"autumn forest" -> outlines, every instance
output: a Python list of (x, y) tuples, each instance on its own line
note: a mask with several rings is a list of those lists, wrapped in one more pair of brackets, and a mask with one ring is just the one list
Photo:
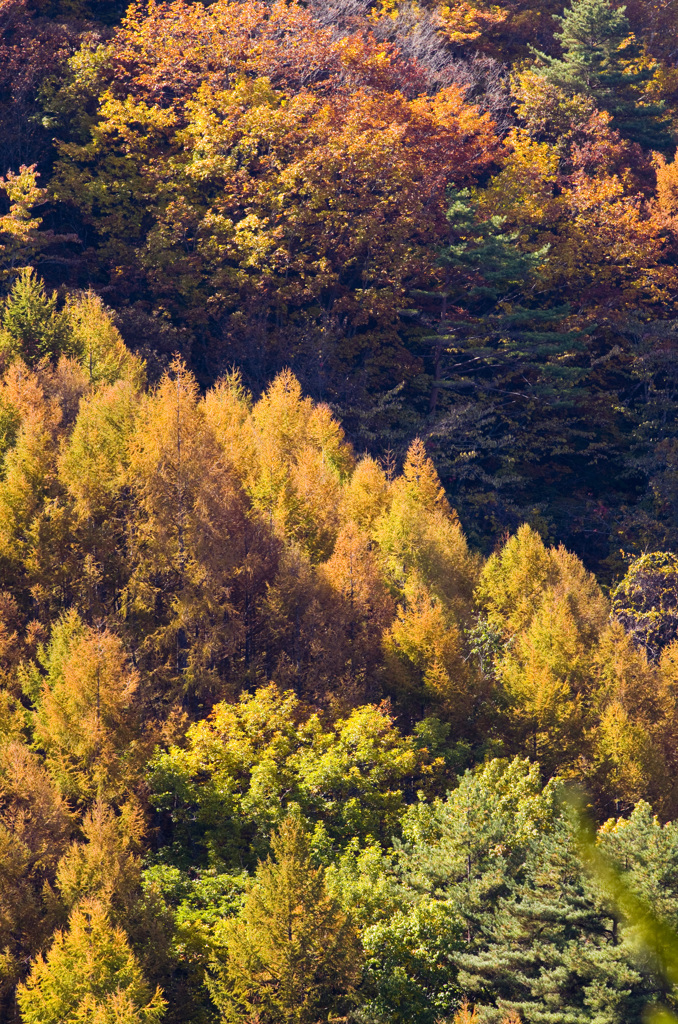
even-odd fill
[(0, 1024), (667, 1024), (678, 1020), (678, 8), (676, 0), (349, 0), (0, 0)]

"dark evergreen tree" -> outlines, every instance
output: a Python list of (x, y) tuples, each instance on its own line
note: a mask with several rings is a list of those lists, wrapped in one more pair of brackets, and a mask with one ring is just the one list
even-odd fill
[(570, 824), (563, 819), (553, 832), (534, 840), (522, 874), (513, 880), (510, 893), (487, 907), (480, 937), (472, 952), (457, 954), (460, 987), (479, 1005), (480, 1020), (498, 1023), (508, 1011), (514, 1010), (526, 1024), (578, 1024), (604, 1021), (610, 1024), (641, 1024), (646, 1004), (654, 998), (656, 987), (648, 966), (622, 934), (617, 914), (605, 895), (584, 870)]
[(598, 107), (612, 114), (612, 126), (624, 136), (650, 149), (670, 151), (674, 142), (664, 112), (663, 104), (643, 101), (643, 88), (653, 77), (654, 71), (634, 63), (642, 53), (632, 34), (624, 7), (616, 8), (607, 0), (575, 0), (562, 16), (556, 16), (562, 31), (555, 33), (564, 55), (559, 59), (541, 53), (537, 54), (545, 66), (538, 70), (542, 76), (569, 94), (580, 93), (591, 96)]
[(563, 323), (570, 311), (567, 306), (527, 303), (541, 264), (548, 256), (548, 247), (528, 253), (519, 247), (517, 234), (504, 231), (503, 218), (496, 216), (484, 221), (478, 218), (468, 191), (459, 191), (454, 196), (447, 215), (455, 238), (441, 254), (440, 261), (447, 271), (447, 290), (443, 297), (442, 331), (438, 339), (454, 359), (441, 369), (445, 375), (439, 385), (461, 396), (476, 391), (514, 396), (527, 379), (530, 390), (553, 396), (555, 391), (575, 382), (582, 376), (581, 369), (563, 363), (563, 358), (580, 349), (583, 336), (578, 330), (563, 330)]
[[(439, 293), (417, 293), (421, 321), (430, 328), (421, 350), (433, 365), (429, 409), (429, 450), (472, 539), (537, 520), (548, 509), (548, 528), (558, 533), (572, 520), (573, 476), (579, 491), (594, 493), (599, 485), (601, 459), (612, 459), (613, 432), (611, 408), (604, 410), (596, 423), (591, 420), (591, 381), (586, 332), (569, 322), (570, 309), (537, 289), (540, 266), (548, 259), (548, 248), (524, 253), (515, 234), (505, 230), (501, 216), (482, 221), (467, 190), (452, 195), (449, 211), (451, 242), (439, 256), (446, 273)], [(535, 477), (540, 479), (539, 494), (535, 493)]]

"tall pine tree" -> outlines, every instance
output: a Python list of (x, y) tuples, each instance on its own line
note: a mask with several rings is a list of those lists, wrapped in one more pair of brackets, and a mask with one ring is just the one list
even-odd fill
[(558, 19), (562, 31), (555, 33), (563, 52), (561, 59), (538, 53), (544, 66), (537, 72), (570, 95), (577, 93), (589, 95), (600, 109), (608, 111), (612, 116), (612, 126), (624, 136), (648, 149), (670, 151), (674, 141), (669, 131), (663, 105), (644, 101), (643, 89), (654, 76), (654, 71), (640, 65), (641, 50), (632, 34), (624, 7), (616, 8), (607, 0), (576, 0)]

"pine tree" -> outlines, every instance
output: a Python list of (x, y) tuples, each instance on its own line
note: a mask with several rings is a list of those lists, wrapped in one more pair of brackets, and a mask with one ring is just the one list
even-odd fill
[(364, 992), (366, 1019), (390, 1020), (397, 1024), (430, 1024), (449, 1019), (454, 1009), (463, 1003), (464, 987), (459, 985), (457, 956), (482, 947), (484, 921), (501, 896), (509, 893), (513, 879), (522, 875), (533, 837), (551, 829), (557, 810), (557, 785), (541, 786), (538, 768), (520, 760), (493, 759), (474, 771), (468, 771), (445, 800), (421, 801), (406, 812), (403, 821), (403, 841), (393, 852), (376, 859), (376, 851), (369, 850), (352, 862), (345, 856), (339, 870), (347, 901), (365, 921), (363, 936), (366, 952)]
[(70, 335), (66, 319), (57, 309), (56, 296), (47, 297), (43, 283), (28, 266), (22, 270), (5, 303), (1, 318), (0, 349), (10, 356), (20, 356), (31, 365), (46, 356), (54, 358), (70, 348)]
[(474, 950), (456, 955), (460, 985), (479, 1006), (482, 1020), (498, 1022), (510, 1011), (529, 1024), (568, 1024), (605, 1021), (611, 1024), (641, 1024), (647, 1001), (652, 997), (654, 985), (641, 956), (621, 932), (619, 917), (595, 882), (589, 879), (578, 853), (573, 828), (565, 818), (552, 830), (531, 841), (522, 872), (511, 880), (509, 891), (485, 908)]
[(370, 535), (376, 522), (388, 507), (390, 483), (385, 472), (374, 459), (367, 456), (359, 461), (353, 473), (346, 482), (342, 490), (341, 501), (341, 515), (343, 520), (347, 519), (356, 524), (359, 529)]
[(624, 873), (625, 880), (640, 897), (661, 917), (675, 929), (678, 925), (678, 824), (674, 821), (662, 823), (654, 813), (652, 807), (645, 801), (639, 801), (628, 816), (608, 820), (600, 829), (598, 842), (604, 855), (616, 864)]
[(77, 407), (80, 395), (79, 370), (73, 377), (68, 372), (74, 365), (67, 359), (55, 368), (42, 366), (39, 371), (28, 371), (22, 360), (16, 360), (5, 372), (1, 395), (20, 417), (14, 445), (6, 451), (0, 489), (0, 571), (18, 600), (37, 601), (42, 611), (49, 606), (58, 614), (70, 597), (70, 582), (73, 578), (73, 551), (70, 534), (71, 515), (57, 476), (58, 445), (63, 435), (66, 406), (72, 402)]
[(458, 787), (443, 800), (437, 800), (429, 805), (421, 803), (411, 808), (404, 817), (403, 830), (406, 843), (399, 856), (399, 868), (402, 879), (416, 890), (448, 902), (450, 914), (460, 922), (467, 947), (479, 942), (484, 916), (500, 894), (508, 894), (512, 879), (521, 876), (533, 836), (549, 830), (557, 814), (557, 783), (553, 782), (542, 788), (538, 767), (516, 757), (511, 762), (498, 758), (464, 774)]
[(373, 531), (384, 575), (399, 603), (395, 620), (383, 639), (394, 696), (411, 709), (431, 698), (461, 725), (469, 718), (474, 702), (474, 680), (464, 656), (463, 626), (467, 624), (471, 597), (480, 564), (470, 550), (456, 514), (449, 505), (437, 473), (422, 441), (416, 438), (408, 450), (402, 474), (390, 486), (390, 507), (376, 523)]
[(548, 261), (548, 248), (540, 245), (534, 252), (519, 231), (508, 231), (501, 216), (482, 217), (477, 198), (465, 190), (453, 193), (448, 215), (451, 243), (439, 252), (441, 284), (437, 292), (414, 293), (412, 298), (420, 303), (419, 320), (424, 329), (418, 351), (426, 353), (431, 372), (427, 443), (446, 486), (461, 514), (483, 534), (497, 533), (508, 524), (533, 518), (542, 498), (534, 495), (535, 466), (542, 467), (551, 478), (554, 463), (563, 462), (563, 434), (579, 425), (579, 406), (585, 394), (583, 383), (587, 370), (581, 365), (586, 333), (569, 325), (570, 308), (539, 288), (540, 271)]
[(668, 647), (658, 664), (650, 660), (643, 646), (636, 646), (620, 624), (613, 619), (602, 633), (594, 657), (595, 686), (594, 695), (595, 720), (589, 734), (581, 765), (585, 773), (587, 789), (594, 797), (599, 813), (628, 810), (641, 798), (651, 799), (659, 813), (667, 816), (675, 813), (677, 791), (674, 779), (676, 714), (675, 655), (678, 650), (675, 645)]
[(480, 1024), (476, 1007), (472, 1009), (469, 1005), (468, 1000), (464, 999), (461, 1007), (455, 1014), (452, 1020), (452, 1024)]
[(389, 594), (368, 536), (349, 521), (338, 534), (331, 558), (318, 567), (317, 579), (327, 586), (318, 588), (325, 625), (321, 632), (324, 638), (322, 658), (324, 671), (319, 692), (326, 692), (331, 688), (348, 701), (352, 690), (356, 697), (370, 697), (379, 692), (379, 678), (383, 658), (382, 636), (394, 618), (394, 602)]
[[(484, 220), (478, 216), (474, 200), (468, 189), (452, 192), (447, 214), (451, 243), (440, 252), (439, 261), (445, 276), (444, 285), (436, 297), (439, 304), (439, 320), (435, 336), (430, 339), (434, 354), (434, 375), (429, 414), (434, 417), (442, 390), (447, 390), (458, 399), (472, 396), (475, 391), (516, 396), (516, 380), (529, 373), (533, 387), (537, 373), (543, 389), (551, 381), (551, 389), (563, 371), (553, 359), (576, 347), (577, 335), (558, 327), (569, 311), (566, 307), (543, 308), (522, 305), (530, 282), (547, 256), (547, 248), (525, 253), (519, 245), (517, 234), (505, 231), (501, 215)], [(433, 315), (434, 293), (419, 293), (429, 317)]]
[(576, 0), (558, 19), (562, 31), (555, 33), (563, 52), (563, 58), (555, 58), (539, 53), (543, 66), (535, 71), (569, 94), (578, 93), (590, 95), (598, 107), (612, 114), (612, 127), (619, 130), (623, 136), (654, 150), (670, 150), (673, 142), (664, 113), (663, 104), (643, 102), (642, 90), (653, 77), (654, 71), (633, 65), (640, 55), (640, 49), (632, 36), (624, 7), (616, 8), (607, 0)]
[(361, 954), (359, 940), (352, 924), (326, 889), (322, 869), (312, 867), (307, 841), (299, 822), (291, 816), (285, 820), (272, 842), (274, 856), (260, 865), (242, 911), (235, 920), (224, 925), (224, 958), (216, 961), (209, 986), (224, 1024), (313, 1024), (340, 1010), (354, 990), (359, 974)]

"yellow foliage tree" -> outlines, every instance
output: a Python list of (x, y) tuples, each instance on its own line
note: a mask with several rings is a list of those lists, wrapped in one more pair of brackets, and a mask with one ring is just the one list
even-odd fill
[(475, 596), (482, 614), (500, 639), (494, 660), (495, 676), (507, 702), (510, 726), (514, 731), (512, 741), (543, 761), (548, 771), (567, 771), (574, 767), (591, 713), (592, 698), (597, 689), (596, 648), (609, 616), (608, 604), (593, 576), (586, 571), (580, 560), (561, 547), (548, 549), (535, 531), (525, 524), (484, 566)]
[(133, 1024), (160, 1024), (166, 1005), (159, 988), (153, 992), (146, 982), (137, 960), (122, 929), (113, 927), (104, 908), (94, 900), (72, 911), (67, 931), (57, 931), (50, 949), (35, 960), (25, 984), (18, 987), (17, 996), (24, 1024), (78, 1024), (82, 1021)]
[(35, 715), (35, 733), (46, 753), (46, 763), (65, 794), (83, 800), (98, 798), (120, 800), (130, 793), (136, 783), (141, 765), (150, 750), (142, 741), (138, 707), (139, 675), (129, 662), (121, 640), (109, 631), (84, 626), (73, 611), (63, 619), (55, 631), (46, 658), (48, 671)]
[(340, 425), (326, 406), (303, 397), (299, 382), (290, 372), (284, 371), (274, 381), (254, 407), (246, 430), (255, 455), (243, 482), (255, 506), (274, 526), (280, 535), (302, 545), (314, 561), (331, 554), (339, 525), (338, 510), (342, 483), (353, 467), (353, 456)]
[(63, 902), (70, 912), (78, 905), (94, 899), (107, 908), (113, 919), (124, 919), (131, 910), (138, 895), (141, 876), (141, 859), (139, 855), (145, 834), (145, 823), (139, 806), (134, 802), (123, 805), (120, 815), (116, 815), (110, 806), (98, 799), (91, 806), (83, 820), (82, 827), (83, 842), (75, 841), (60, 860), (56, 874), (56, 885)]
[(199, 395), (197, 382), (178, 360), (152, 393), (144, 397), (129, 444), (128, 481), (134, 497), (132, 569), (124, 600), (140, 637), (139, 653), (147, 670), (157, 679), (157, 695), (190, 691), (198, 702), (218, 688), (225, 666), (247, 673), (252, 663), (258, 601), (262, 598), (265, 581), (275, 560), (276, 548), (260, 516), (253, 514), (248, 501), (223, 452)]

